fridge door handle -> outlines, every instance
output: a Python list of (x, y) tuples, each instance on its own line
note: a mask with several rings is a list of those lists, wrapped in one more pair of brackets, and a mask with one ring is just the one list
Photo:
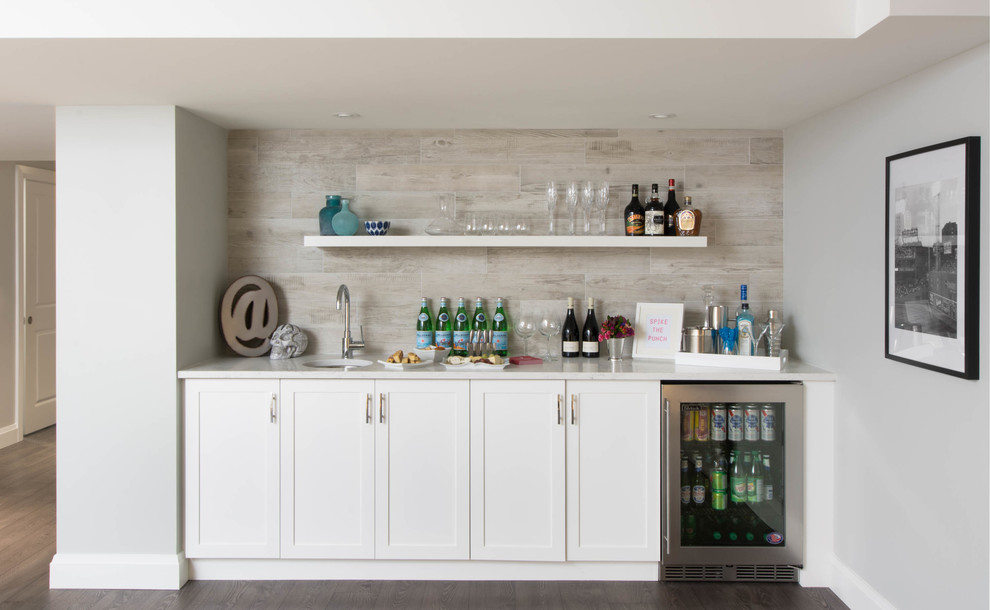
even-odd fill
[[(664, 511), (664, 518), (665, 522), (663, 539), (666, 546), (666, 555), (670, 555), (671, 518), (670, 519), (671, 507), (672, 482), (668, 475), (664, 494), (667, 504)], [(670, 442), (669, 436), (670, 432), (670, 402), (668, 398), (663, 398), (664, 422), (664, 428), (662, 436), (665, 445)], [(669, 474), (670, 469), (668, 465), (667, 470)]]

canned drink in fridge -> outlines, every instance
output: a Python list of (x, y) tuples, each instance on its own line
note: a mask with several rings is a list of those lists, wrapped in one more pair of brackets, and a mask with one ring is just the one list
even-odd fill
[(728, 495), (726, 491), (713, 491), (711, 495), (712, 497), (712, 508), (715, 510), (727, 510), (727, 505)]
[(709, 407), (702, 406), (697, 408), (694, 424), (695, 424), (695, 431), (694, 436), (696, 441), (708, 441), (710, 436), (709, 421)]
[(727, 412), (725, 406), (717, 405), (711, 408), (711, 414), (710, 437), (712, 441), (725, 441), (727, 437)]
[(744, 409), (739, 406), (731, 406), (728, 408), (727, 433), (729, 441), (742, 441), (744, 437)]
[(681, 438), (682, 442), (689, 442), (694, 440), (696, 411), (694, 407), (683, 407), (681, 415)]
[(775, 430), (776, 426), (775, 421), (775, 408), (771, 405), (762, 406), (760, 418), (761, 422), (760, 436), (763, 441), (775, 441)]
[(745, 408), (744, 415), (744, 437), (746, 441), (760, 441), (760, 409), (754, 405), (750, 405)]

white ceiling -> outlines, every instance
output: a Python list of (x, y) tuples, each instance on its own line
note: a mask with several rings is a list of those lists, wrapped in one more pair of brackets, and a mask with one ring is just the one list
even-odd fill
[[(62, 105), (179, 105), (227, 128), (690, 128), (780, 129), (989, 41), (990, 27), (987, 17), (889, 17), (858, 38), (792, 39), (371, 39), (0, 39), (0, 142), (0, 160), (54, 159), (54, 107)], [(657, 112), (674, 113), (676, 118), (658, 121), (646, 117)], [(333, 112), (360, 112), (360, 119), (338, 119)]]

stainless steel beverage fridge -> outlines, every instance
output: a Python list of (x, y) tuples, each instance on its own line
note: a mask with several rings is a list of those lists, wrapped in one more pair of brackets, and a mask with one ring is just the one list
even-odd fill
[(664, 456), (662, 580), (712, 580), (797, 581), (803, 557), (803, 463), (804, 387), (799, 383), (763, 383), (701, 384), (681, 383), (662, 386)]

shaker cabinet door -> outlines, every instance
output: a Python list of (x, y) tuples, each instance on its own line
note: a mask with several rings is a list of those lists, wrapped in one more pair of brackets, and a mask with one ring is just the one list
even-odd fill
[(376, 430), (376, 559), (469, 559), (469, 384), (467, 380), (432, 380), (379, 380), (376, 384), (377, 417)]
[(567, 381), (567, 559), (603, 561), (660, 561), (660, 383), (647, 381)]
[(565, 561), (565, 427), (563, 407), (564, 382), (560, 380), (529, 380), (493, 381), (471, 381), (471, 559), (484, 560)]
[(279, 556), (279, 471), (278, 380), (186, 380), (185, 385), (185, 522), (186, 556), (192, 558), (275, 558)]
[(281, 557), (287, 558), (374, 559), (374, 468), (375, 412), (373, 380), (327, 380), (283, 380), (281, 387)]

